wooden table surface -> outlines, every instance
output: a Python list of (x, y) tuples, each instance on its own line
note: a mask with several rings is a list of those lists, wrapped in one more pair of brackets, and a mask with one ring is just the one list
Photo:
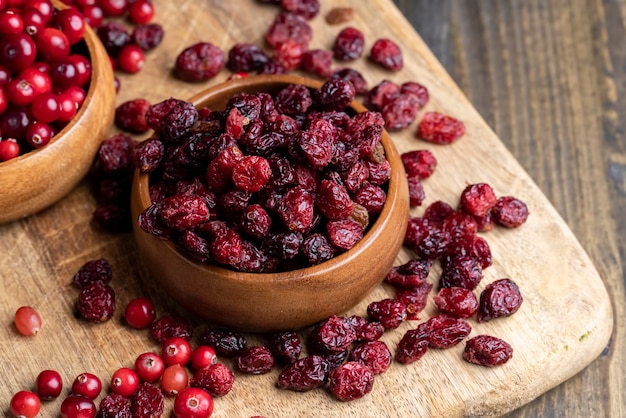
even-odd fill
[(602, 355), (581, 373), (511, 414), (515, 417), (626, 417), (626, 238), (626, 8), (626, 2), (618, 0), (502, 0), (487, 1), (467, 0), (394, 0), (469, 99), (562, 215), (596, 265), (611, 295), (616, 321), (611, 342)]

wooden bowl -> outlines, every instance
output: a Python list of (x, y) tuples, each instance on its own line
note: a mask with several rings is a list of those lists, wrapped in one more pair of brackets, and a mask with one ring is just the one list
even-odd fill
[[(112, 125), (115, 109), (115, 94), (113, 73), (108, 56), (97, 36), (87, 25), (84, 37), (90, 56), (92, 71), (90, 85), (84, 102), (74, 118), (43, 147), (29, 152), (0, 164), (0, 184), (2, 188), (0, 195), (0, 223), (12, 221), (37, 212), (55, 203), (72, 190), (89, 171), (102, 140)], [(67, 7), (55, 1), (55, 7), (60, 8)]]
[[(389, 136), (384, 131), (382, 142), (391, 165), (391, 175), (386, 203), (379, 216), (360, 242), (347, 252), (321, 264), (292, 271), (269, 274), (238, 272), (205, 263), (195, 262), (179, 252), (171, 242), (160, 239), (144, 231), (134, 221), (134, 234), (140, 254), (151, 275), (174, 300), (200, 317), (221, 325), (245, 331), (264, 332), (304, 328), (334, 314), (339, 314), (354, 306), (371, 292), (384, 278), (401, 248), (408, 218), (408, 188), (402, 162)], [(241, 92), (275, 92), (290, 84), (300, 84), (317, 89), (322, 83), (297, 76), (258, 76), (223, 83), (200, 93), (189, 100), (197, 107), (223, 109), (229, 97)], [(149, 175), (136, 173), (133, 181), (132, 200), (132, 215), (134, 220), (151, 204), (149, 193)], [(366, 109), (354, 101), (351, 106), (358, 113)]]

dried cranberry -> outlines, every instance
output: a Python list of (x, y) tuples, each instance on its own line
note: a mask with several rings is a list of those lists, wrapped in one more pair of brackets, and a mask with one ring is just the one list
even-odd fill
[(396, 360), (403, 364), (409, 364), (419, 360), (428, 351), (429, 345), (429, 332), (426, 323), (422, 323), (415, 329), (407, 331), (400, 340), (396, 349)]
[(327, 50), (319, 49), (312, 50), (306, 51), (302, 54), (301, 69), (306, 72), (317, 75), (324, 78), (330, 77), (332, 73), (331, 67), (332, 65), (332, 52)]
[(230, 70), (236, 72), (244, 72), (257, 71), (263, 68), (264, 65), (268, 62), (269, 58), (261, 48), (255, 44), (245, 43), (237, 43), (228, 51), (228, 60), (227, 65)]
[(296, 332), (289, 331), (276, 333), (270, 336), (269, 347), (274, 357), (277, 361), (289, 364), (293, 363), (298, 360), (302, 351), (302, 343), (300, 338)]
[(372, 391), (374, 380), (374, 373), (368, 366), (358, 362), (350, 361), (332, 370), (329, 375), (329, 380), (328, 387), (330, 392), (338, 399), (342, 401), (350, 401), (361, 398)]
[(210, 257), (210, 244), (207, 240), (194, 232), (190, 230), (184, 230), (181, 234), (178, 240), (179, 245), (193, 258), (199, 261), (207, 261)]
[(279, 202), (278, 213), (285, 227), (294, 232), (303, 232), (307, 231), (313, 222), (314, 212), (314, 200), (312, 195), (301, 187), (295, 187), (289, 189)]
[(233, 184), (240, 189), (249, 192), (257, 192), (262, 189), (270, 178), (272, 173), (269, 162), (265, 158), (258, 156), (245, 156), (233, 166), (232, 175)]
[(288, 71), (294, 70), (300, 66), (304, 51), (307, 49), (294, 40), (287, 40), (275, 48), (272, 58), (272, 62)]
[(335, 58), (341, 60), (355, 60), (361, 57), (364, 47), (365, 42), (363, 33), (359, 30), (353, 27), (346, 27), (337, 36), (334, 43), (333, 50)]
[(353, 84), (343, 79), (334, 78), (326, 81), (319, 89), (315, 91), (315, 98), (320, 107), (325, 110), (343, 110), (354, 100), (356, 92)]
[(181, 195), (174, 195), (163, 199), (160, 216), (163, 223), (168, 227), (181, 230), (188, 229), (192, 229), (196, 226), (209, 220), (210, 212), (205, 200), (200, 197)]
[(83, 319), (93, 322), (104, 322), (108, 320), (112, 317), (115, 310), (115, 292), (110, 286), (103, 282), (98, 280), (87, 284), (82, 288), (78, 298), (78, 310)]
[(381, 108), (381, 112), (385, 121), (385, 127), (390, 130), (397, 130), (405, 128), (411, 124), (416, 119), (420, 106), (418, 99), (414, 95), (408, 94), (398, 94), (398, 95), (388, 100)]
[(388, 273), (385, 278), (386, 282), (398, 287), (407, 288), (416, 287), (422, 285), (426, 280), (429, 274), (432, 264), (432, 260), (413, 259), (402, 265), (393, 267)]
[(265, 38), (270, 45), (274, 48), (289, 40), (293, 40), (307, 49), (313, 35), (313, 30), (306, 20), (302, 17), (293, 13), (284, 12), (278, 14), (270, 25), (266, 33)]
[(456, 211), (447, 203), (439, 200), (432, 203), (425, 209), (423, 217), (425, 219), (429, 222), (443, 226), (443, 224), (446, 218), (454, 213)]
[(371, 321), (361, 316), (354, 315), (347, 318), (348, 323), (355, 329), (356, 335), (356, 341), (363, 342), (376, 341), (381, 338), (384, 332), (384, 329), (380, 323), (375, 321)]
[(121, 232), (129, 232), (132, 228), (132, 224), (130, 221), (130, 208), (116, 203), (112, 203), (97, 207), (93, 212), (92, 217), (95, 223), (101, 228), (106, 231), (114, 233)]
[(234, 375), (228, 367), (221, 363), (215, 363), (196, 371), (190, 380), (189, 383), (191, 387), (201, 388), (213, 396), (218, 397), (224, 396), (229, 393), (232, 389), (234, 381)]
[[(332, 136), (326, 135), (322, 130), (309, 129), (297, 133), (292, 144), (295, 153), (299, 156), (304, 159), (313, 167), (320, 170), (324, 168), (331, 162), (333, 155), (333, 150), (334, 142)], [(329, 122), (324, 123), (329, 124)]]
[(99, 412), (102, 418), (131, 418), (130, 405), (130, 401), (125, 397), (115, 393), (110, 393), (101, 400), (99, 406)]
[(368, 87), (367, 82), (363, 76), (360, 72), (354, 69), (345, 67), (335, 70), (332, 74), (332, 78), (341, 79), (350, 82), (354, 86), (356, 94), (366, 94), (368, 91)]
[(330, 221), (327, 223), (326, 228), (327, 234), (330, 241), (333, 245), (343, 250), (348, 250), (358, 243), (363, 238), (363, 228), (361, 224), (351, 219), (341, 219), (343, 220)]
[(164, 34), (163, 27), (157, 23), (152, 23), (148, 24), (140, 25), (135, 26), (131, 35), (132, 41), (143, 50), (146, 51), (152, 50), (161, 44)]
[(381, 323), (382, 326), (386, 329), (395, 329), (406, 319), (407, 315), (405, 304), (399, 300), (395, 299), (383, 299), (383, 300), (371, 302), (368, 306), (367, 309), (368, 316), (373, 320)]
[(400, 86), (392, 81), (384, 79), (367, 93), (364, 103), (370, 110), (377, 111), (381, 110), (387, 102), (400, 94)]
[(510, 279), (504, 278), (495, 281), (486, 286), (480, 296), (480, 299), (477, 318), (479, 322), (487, 322), (493, 319), (501, 317), (510, 316), (518, 310), (524, 300), (516, 283)]
[(191, 128), (199, 118), (198, 110), (191, 103), (181, 100), (170, 98), (151, 106), (146, 113), (146, 122), (148, 126), (159, 134), (165, 136), (165, 139), (171, 139), (176, 140), (189, 133)]
[(275, 100), (276, 109), (281, 113), (288, 115), (299, 115), (307, 112), (313, 103), (311, 93), (308, 88), (302, 85), (293, 84), (284, 88), (277, 93)]
[(401, 84), (400, 89), (400, 94), (409, 94), (413, 95), (417, 98), (420, 108), (422, 108), (428, 103), (429, 99), (429, 94), (428, 89), (424, 86), (416, 82), (409, 81)]
[(112, 271), (109, 262), (103, 258), (91, 260), (80, 267), (73, 277), (72, 281), (75, 286), (81, 289), (91, 283), (96, 281), (100, 281), (108, 285), (112, 278)]
[(327, 218), (331, 220), (337, 220), (349, 217), (353, 209), (353, 203), (345, 187), (329, 180), (322, 180), (319, 185), (316, 191), (317, 198), (315, 203), (319, 211)]
[(512, 358), (513, 350), (509, 344), (503, 340), (489, 335), (479, 335), (467, 340), (463, 354), (463, 358), (470, 363), (490, 367), (497, 366), (505, 363)]
[(281, 0), (280, 2), (282, 7), (285, 11), (299, 15), (308, 20), (314, 18), (319, 12), (320, 7), (319, 0)]
[(144, 381), (139, 386), (132, 398), (131, 403), (131, 416), (134, 418), (148, 418), (161, 416), (164, 410), (164, 395), (160, 388)]
[(269, 372), (274, 366), (274, 358), (269, 348), (262, 346), (251, 346), (245, 348), (236, 360), (237, 369), (242, 372), (248, 374), (264, 374)]
[(430, 150), (415, 150), (406, 152), (401, 155), (401, 159), (406, 172), (408, 176), (416, 176), (421, 179), (425, 179), (431, 176), (435, 170), (438, 162)]
[(296, 361), (289, 365), (279, 374), (278, 381), (278, 388), (300, 392), (308, 391), (322, 386), (326, 381), (329, 371), (329, 364), (322, 356), (316, 355), (312, 355)]
[(465, 125), (460, 121), (447, 115), (437, 112), (426, 112), (422, 117), (418, 125), (417, 135), (421, 138), (429, 142), (440, 144), (449, 144), (455, 141), (464, 135), (465, 131)]
[(186, 340), (191, 340), (193, 333), (193, 329), (191, 324), (187, 319), (177, 316), (165, 315), (154, 321), (151, 326), (151, 335), (157, 342), (162, 343), (168, 339), (176, 337), (185, 339)]
[(199, 42), (184, 49), (177, 57), (175, 65), (175, 75), (182, 80), (192, 82), (208, 80), (216, 76), (226, 63), (226, 58), (224, 52), (218, 47), (208, 42)]
[(149, 128), (146, 123), (145, 119), (145, 115), (151, 103), (144, 99), (139, 98), (124, 102), (117, 107), (115, 113), (115, 123), (117, 127), (123, 130), (134, 133), (145, 133)]
[(478, 262), (481, 268), (485, 269), (492, 264), (492, 254), (488, 243), (484, 238), (473, 234), (465, 234), (450, 241), (447, 245), (445, 252), (448, 256), (448, 258), (458, 256), (467, 256), (475, 258)]
[(406, 308), (406, 320), (418, 320), (418, 315), (426, 306), (429, 294), (434, 286), (430, 283), (425, 282), (418, 286), (399, 290), (396, 295), (396, 298), (404, 304)]
[(467, 255), (463, 255), (459, 256), (453, 257), (444, 264), (440, 281), (441, 288), (458, 287), (473, 290), (478, 286), (483, 277), (482, 270), (479, 261), (474, 257)]
[(478, 302), (474, 293), (468, 289), (460, 287), (450, 287), (446, 288), (443, 288), (434, 296), (433, 300), (438, 309), (443, 313), (459, 318), (468, 318), (474, 315), (478, 308)]
[(441, 228), (424, 218), (415, 217), (411, 217), (408, 222), (404, 240), (404, 244), (416, 252), (422, 258), (434, 260), (441, 257), (448, 248), (448, 244), (447, 237), (441, 233)]
[(316, 347), (326, 353), (332, 353), (341, 352), (347, 350), (356, 339), (356, 334), (355, 330), (350, 324), (345, 317), (333, 315), (319, 324), (312, 332), (311, 337), (314, 342)]
[(466, 186), (466, 187), (461, 194), (460, 203), (461, 208), (471, 214), (481, 217), (486, 215), (493, 207), (497, 203), (497, 198), (491, 186), (485, 183), (478, 183)]
[(355, 346), (350, 355), (349, 360), (359, 362), (366, 365), (371, 368), (372, 372), (375, 374), (380, 374), (385, 372), (388, 368), (392, 360), (392, 356), (386, 344), (381, 341), (373, 341), (371, 342), (366, 342)]
[(373, 45), (370, 52), (370, 55), (373, 61), (388, 69), (395, 71), (400, 71), (403, 67), (403, 58), (402, 53), (398, 45), (393, 41), (389, 39), (378, 39)]
[(325, 236), (319, 233), (313, 233), (304, 239), (300, 250), (309, 265), (315, 265), (325, 261), (329, 260), (335, 256), (335, 249)]
[(416, 207), (421, 205), (425, 198), (425, 193), (422, 182), (418, 176), (413, 175), (407, 177), (407, 181), (409, 193), (409, 203), (411, 207)]
[(526, 222), (529, 213), (526, 205), (523, 201), (511, 196), (504, 196), (497, 199), (497, 201), (492, 210), (495, 222), (509, 228), (515, 228)]
[(222, 328), (209, 328), (200, 335), (200, 340), (201, 344), (211, 346), (215, 350), (218, 355), (229, 358), (235, 357), (241, 354), (247, 346), (247, 341), (245, 337), (239, 333), (233, 330)]
[(157, 137), (153, 137), (139, 143), (135, 148), (133, 157), (134, 165), (143, 173), (148, 173), (156, 170), (163, 159), (165, 150), (163, 143)]
[(468, 322), (462, 319), (449, 316), (445, 314), (440, 314), (431, 318), (425, 323), (428, 330), (428, 342), (430, 347), (443, 349), (454, 346), (468, 336), (471, 331), (471, 327)]
[(133, 157), (134, 141), (126, 135), (122, 134), (116, 134), (102, 142), (98, 152), (98, 163), (103, 172), (109, 175), (127, 175), (133, 170)]

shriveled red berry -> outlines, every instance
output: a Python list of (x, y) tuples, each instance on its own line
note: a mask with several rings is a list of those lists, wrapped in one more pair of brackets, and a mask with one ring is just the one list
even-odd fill
[(145, 51), (151, 50), (157, 47), (162, 41), (164, 34), (163, 27), (157, 23), (151, 23), (149, 24), (139, 25), (135, 26), (131, 35), (132, 41), (138, 46)]
[(430, 150), (414, 150), (403, 153), (401, 157), (405, 170), (408, 176), (417, 176), (421, 179), (425, 179), (431, 176), (435, 170), (438, 162)]
[(164, 396), (160, 388), (149, 383), (145, 382), (140, 384), (131, 401), (131, 416), (134, 418), (149, 418), (161, 416), (164, 410)]
[(315, 343), (317, 348), (326, 353), (332, 353), (341, 352), (347, 350), (356, 339), (356, 331), (347, 320), (345, 317), (333, 315), (319, 324), (313, 331), (311, 335), (312, 339)]
[(385, 372), (388, 368), (392, 361), (392, 355), (389, 349), (385, 343), (381, 341), (374, 341), (370, 342), (367, 342), (356, 345), (350, 354), (349, 360), (362, 363), (370, 367), (374, 374), (380, 374)]
[(389, 39), (378, 39), (373, 45), (370, 52), (370, 55), (373, 61), (388, 69), (395, 71), (400, 71), (403, 67), (403, 59), (402, 52), (397, 44), (393, 41)]
[(510, 344), (499, 338), (487, 335), (479, 335), (467, 340), (463, 354), (463, 358), (470, 363), (490, 367), (497, 366), (505, 363), (513, 357), (513, 350)]
[(481, 294), (480, 298), (477, 318), (479, 322), (487, 322), (493, 319), (512, 315), (519, 309), (523, 301), (519, 288), (515, 282), (508, 278), (504, 278), (495, 281), (487, 285)]
[(420, 106), (418, 99), (414, 95), (401, 93), (396, 96), (388, 100), (381, 108), (381, 112), (385, 121), (385, 127), (389, 130), (399, 130), (407, 127), (416, 119)]
[(221, 363), (216, 363), (196, 371), (190, 380), (190, 386), (203, 389), (213, 396), (219, 397), (224, 396), (230, 392), (233, 386), (234, 380), (234, 375), (227, 366)]
[(306, 20), (302, 17), (293, 13), (284, 12), (278, 14), (270, 25), (265, 36), (266, 41), (274, 48), (278, 47), (283, 43), (289, 40), (293, 40), (307, 49), (313, 35), (313, 30)]
[(316, 49), (303, 52), (301, 64), (301, 69), (306, 72), (326, 78), (332, 74), (332, 59), (333, 55), (331, 51), (320, 49)]
[(278, 388), (299, 392), (308, 391), (322, 386), (326, 381), (329, 371), (329, 365), (327, 361), (324, 357), (317, 355), (312, 355), (298, 360), (292, 363), (281, 372), (278, 378)]
[(418, 100), (420, 108), (422, 108), (428, 103), (429, 99), (429, 93), (427, 88), (421, 84), (413, 81), (409, 81), (401, 84), (400, 89), (400, 94), (410, 94), (415, 96)]
[(233, 184), (241, 190), (252, 192), (257, 192), (263, 188), (273, 174), (269, 162), (265, 158), (258, 156), (245, 156), (233, 166), (232, 176)]
[(363, 33), (359, 30), (353, 27), (346, 27), (336, 37), (333, 48), (334, 57), (340, 60), (354, 60), (360, 58), (363, 53), (365, 41)]
[(478, 308), (478, 301), (474, 293), (469, 289), (458, 287), (449, 287), (447, 288), (442, 288), (433, 299), (438, 309), (443, 313), (459, 318), (468, 318), (474, 315)]
[(248, 374), (264, 374), (269, 372), (274, 366), (274, 358), (269, 348), (264, 346), (250, 346), (243, 350), (243, 352), (237, 357), (236, 362), (237, 369), (242, 372)]
[(243, 335), (236, 331), (224, 328), (209, 328), (200, 335), (200, 341), (202, 344), (210, 346), (215, 349), (216, 353), (224, 357), (231, 358), (235, 357), (241, 354), (247, 346), (247, 340)]
[(146, 123), (145, 115), (151, 104), (147, 100), (140, 98), (127, 101), (121, 104), (116, 108), (115, 117), (115, 123), (120, 129), (134, 133), (141, 133), (146, 132), (149, 128)]
[(82, 318), (92, 322), (104, 322), (108, 320), (112, 317), (115, 310), (115, 292), (110, 286), (100, 281), (96, 281), (86, 285), (82, 288), (78, 298), (78, 309)]
[(363, 237), (363, 226), (358, 222), (351, 219), (341, 219), (343, 220), (329, 221), (326, 226), (327, 235), (331, 243), (342, 250), (348, 250), (358, 243)]
[(332, 73), (332, 78), (342, 79), (349, 82), (354, 86), (356, 94), (366, 94), (368, 91), (368, 83), (360, 72), (356, 70), (351, 68), (346, 67), (344, 68), (340, 68), (336, 70)]
[(497, 201), (497, 198), (491, 186), (485, 183), (477, 183), (466, 186), (461, 194), (460, 201), (460, 205), (462, 209), (473, 215), (480, 217), (485, 216), (493, 208)]
[(285, 227), (294, 232), (304, 232), (308, 230), (312, 223), (314, 218), (314, 199), (312, 195), (304, 189), (300, 187), (295, 187), (288, 190), (284, 196), (279, 201), (278, 213)]
[(151, 334), (154, 339), (161, 343), (165, 342), (168, 339), (174, 337), (179, 337), (187, 340), (191, 340), (193, 332), (193, 328), (191, 324), (187, 319), (177, 316), (165, 315), (153, 322), (151, 326)]
[(528, 208), (524, 202), (512, 196), (504, 196), (497, 199), (497, 201), (492, 210), (495, 222), (509, 228), (516, 228), (526, 222), (529, 214)]
[(99, 407), (99, 412), (102, 416), (102, 418), (118, 418), (131, 417), (130, 406), (130, 400), (123, 396), (116, 393), (110, 393), (101, 400)]
[(315, 202), (318, 209), (325, 217), (331, 220), (337, 220), (349, 217), (352, 212), (354, 205), (349, 194), (344, 186), (328, 180), (322, 180), (316, 190), (317, 197)]
[(272, 58), (272, 62), (278, 66), (285, 69), (287, 71), (293, 70), (300, 66), (305, 48), (299, 43), (291, 39), (282, 43), (275, 48)]
[(409, 364), (419, 360), (428, 351), (429, 345), (429, 331), (426, 323), (422, 323), (415, 329), (410, 330), (405, 333), (398, 344), (396, 351), (396, 360), (403, 364)]
[(286, 331), (277, 333), (271, 335), (268, 345), (275, 359), (280, 362), (290, 364), (298, 360), (302, 351), (302, 341), (296, 332), (292, 331)]
[(409, 288), (419, 286), (425, 282), (428, 276), (432, 264), (431, 260), (414, 259), (409, 261), (403, 265), (392, 267), (384, 279), (390, 284), (404, 288)]
[(406, 306), (399, 300), (390, 298), (372, 302), (368, 305), (367, 310), (368, 315), (371, 319), (381, 323), (382, 326), (386, 329), (392, 329), (396, 328), (405, 320), (407, 315), (406, 310)]
[(75, 286), (79, 288), (82, 288), (88, 284), (97, 281), (101, 281), (108, 284), (112, 278), (112, 271), (109, 262), (103, 258), (88, 261), (82, 266), (80, 268), (73, 277), (72, 281)]
[(331, 393), (338, 399), (342, 401), (350, 401), (361, 398), (372, 391), (374, 380), (374, 374), (371, 368), (359, 362), (349, 361), (334, 369), (329, 374), (329, 380), (328, 387)]
[(404, 304), (406, 308), (407, 320), (418, 320), (418, 315), (426, 306), (429, 294), (433, 286), (431, 283), (425, 282), (420, 285), (399, 290), (396, 294), (396, 298)]
[(182, 80), (192, 82), (208, 80), (216, 76), (226, 63), (226, 57), (223, 51), (218, 47), (208, 42), (199, 42), (188, 47), (181, 52), (176, 59), (175, 70), (176, 76)]
[(452, 143), (464, 135), (465, 131), (465, 125), (460, 121), (450, 116), (437, 112), (425, 112), (418, 125), (417, 134), (419, 137), (429, 142), (440, 144), (448, 144)]
[(457, 344), (469, 335), (471, 328), (470, 324), (466, 321), (460, 318), (455, 318), (442, 313), (431, 318), (425, 323), (428, 330), (428, 342), (430, 347), (442, 349), (451, 347)]
[(227, 65), (230, 70), (234, 72), (243, 72), (258, 71), (267, 63), (269, 59), (267, 55), (258, 45), (249, 43), (236, 43), (229, 51)]
[(443, 266), (440, 282), (441, 287), (445, 288), (454, 287), (460, 287), (470, 290), (474, 290), (479, 284), (483, 277), (482, 269), (478, 260), (475, 257), (464, 255), (450, 258)]
[(284, 10), (288, 12), (296, 14), (308, 20), (312, 19), (318, 14), (320, 9), (319, 0), (280, 0), (279, 2)]

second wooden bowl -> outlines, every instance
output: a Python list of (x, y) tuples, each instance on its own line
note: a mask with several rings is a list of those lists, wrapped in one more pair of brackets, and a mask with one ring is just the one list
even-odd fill
[[(388, 135), (384, 132), (382, 142), (391, 167), (391, 177), (388, 184), (386, 203), (379, 216), (359, 243), (346, 252), (318, 265), (291, 271), (272, 274), (243, 273), (204, 263), (195, 262), (179, 252), (171, 242), (160, 239), (138, 228), (136, 220), (139, 214), (150, 206), (149, 187), (149, 175), (136, 172), (132, 192), (132, 211), (134, 222), (134, 234), (140, 254), (151, 275), (174, 300), (200, 317), (221, 325), (247, 331), (262, 332), (297, 329), (313, 324), (334, 314), (339, 314), (354, 306), (365, 297), (381, 282), (392, 265), (402, 244), (408, 217), (408, 190), (405, 173), (399, 156)], [(275, 92), (290, 84), (301, 84), (313, 89), (318, 88), (322, 83), (297, 76), (259, 76), (247, 79), (235, 80), (221, 84), (200, 93), (190, 100), (197, 108), (223, 109), (228, 99), (235, 94), (243, 92)], [(357, 113), (366, 109), (354, 101), (351, 106)]]

